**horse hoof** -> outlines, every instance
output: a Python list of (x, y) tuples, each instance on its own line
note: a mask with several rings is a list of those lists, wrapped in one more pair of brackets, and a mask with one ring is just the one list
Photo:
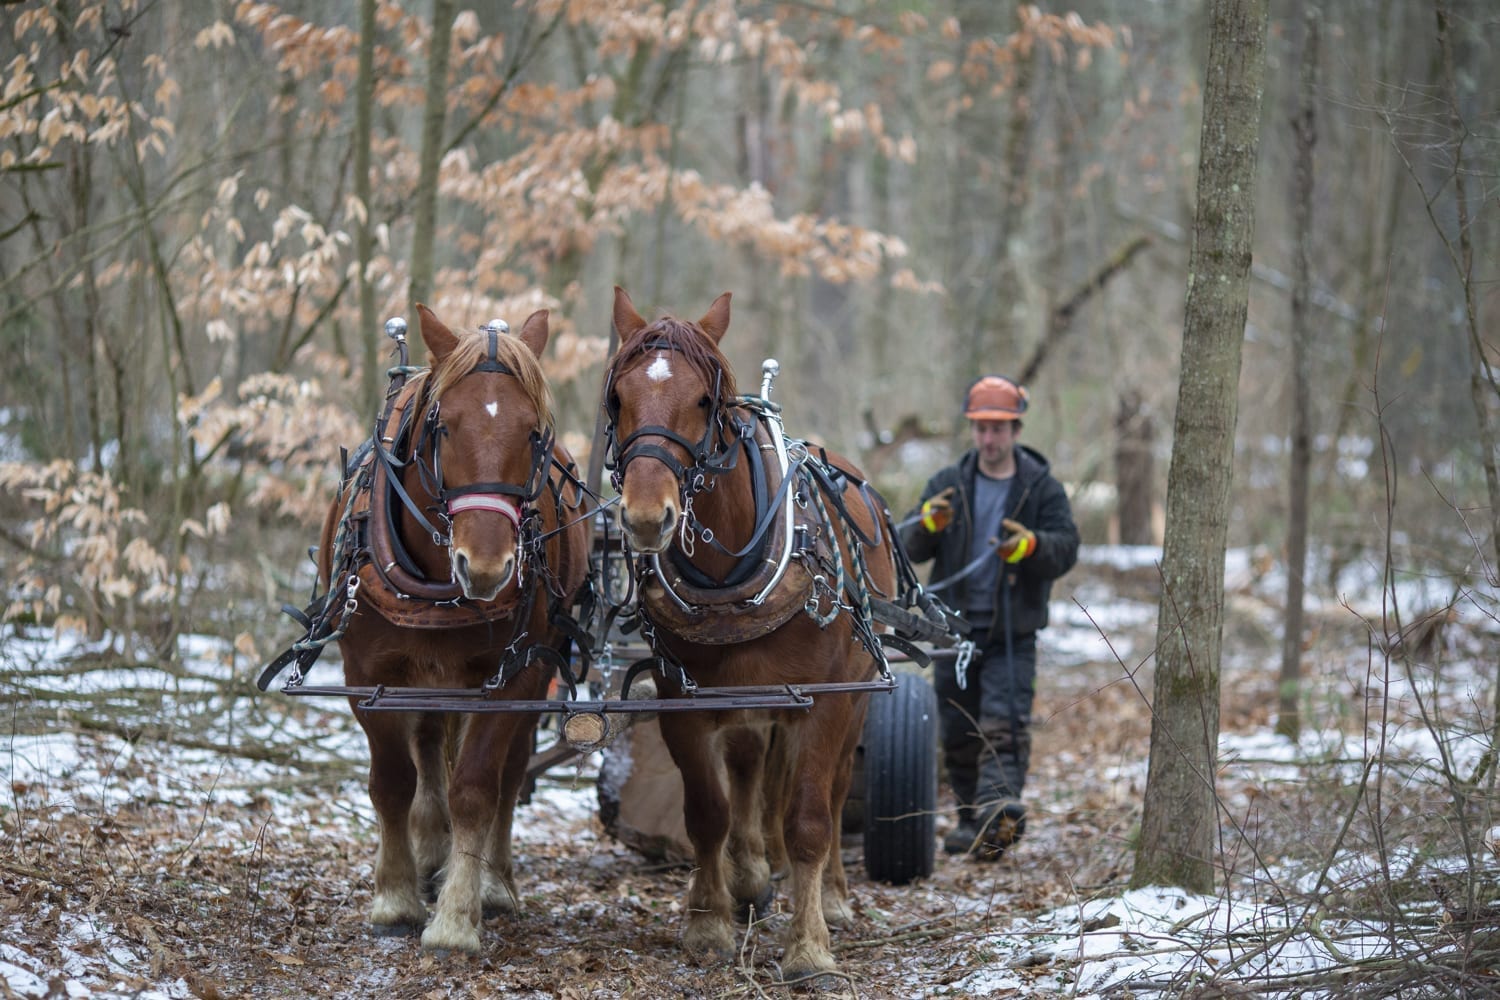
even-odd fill
[(700, 967), (726, 963), (734, 957), (734, 941), (727, 925), (715, 923), (711, 926), (690, 926), (684, 934), (683, 946), (689, 960)]
[(416, 893), (400, 892), (384, 892), (373, 897), (367, 921), (378, 935), (385, 936), (402, 936), (422, 929), (428, 921), (428, 911)]
[(512, 886), (500, 881), (486, 883), (482, 891), (481, 905), (484, 920), (504, 915), (513, 915), (520, 912), (521, 904), (517, 890)]
[(482, 907), (483, 919), (487, 920), (505, 916), (512, 916), (519, 913), (521, 908), (518, 902), (506, 896), (503, 900), (496, 902), (486, 901)]
[(843, 983), (832, 955), (824, 948), (794, 942), (789, 944), (782, 958), (782, 983), (825, 990), (835, 988)]
[(437, 917), (422, 934), (422, 952), (462, 952), (467, 955), (478, 955), (480, 948), (478, 941), (478, 929), (468, 922)]
[(768, 882), (758, 896), (752, 900), (738, 900), (735, 917), (740, 924), (747, 924), (753, 919), (762, 919), (770, 913), (775, 896), (775, 889), (773, 883)]
[(686, 948), (686, 955), (689, 962), (695, 966), (705, 968), (727, 964), (734, 958), (733, 949), (707, 948), (698, 949)]
[(788, 971), (783, 973), (782, 985), (793, 986), (802, 989), (820, 992), (842, 991), (847, 984), (846, 979), (838, 974), (826, 971), (813, 970), (801, 973)]
[(422, 930), (423, 924), (405, 923), (377, 924), (372, 923), (369, 925), (372, 936), (379, 938), (391, 938), (416, 937)]
[(844, 929), (851, 927), (855, 921), (855, 915), (852, 907), (847, 901), (840, 899), (834, 899), (825, 893), (823, 904), (823, 912), (825, 924), (831, 928)]

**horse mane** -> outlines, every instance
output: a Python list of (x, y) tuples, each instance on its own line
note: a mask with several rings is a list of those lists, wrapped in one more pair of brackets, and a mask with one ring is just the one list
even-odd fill
[[(522, 390), (538, 413), (543, 427), (551, 427), (553, 423), (551, 392), (540, 363), (527, 345), (517, 337), (509, 334), (503, 334), (496, 337), (496, 358), (512, 372)], [(448, 389), (473, 370), (488, 355), (489, 335), (483, 331), (454, 331), (458, 345), (440, 364), (413, 377), (420, 390), (425, 386), (428, 401), (438, 401)]]
[(712, 340), (694, 323), (686, 322), (672, 316), (665, 316), (644, 327), (622, 344), (611, 367), (611, 379), (628, 362), (663, 343), (667, 344), (683, 358), (703, 379), (706, 385), (713, 386), (716, 372), (721, 373), (719, 403), (732, 403), (738, 395), (733, 372), (727, 359)]

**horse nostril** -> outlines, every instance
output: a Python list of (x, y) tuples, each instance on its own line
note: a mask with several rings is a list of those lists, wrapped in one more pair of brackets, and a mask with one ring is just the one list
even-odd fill
[(457, 578), (463, 580), (468, 578), (468, 558), (462, 551), (454, 553), (454, 571)]
[(674, 528), (676, 517), (676, 510), (669, 504), (664, 510), (661, 520), (661, 531), (663, 535), (670, 534)]

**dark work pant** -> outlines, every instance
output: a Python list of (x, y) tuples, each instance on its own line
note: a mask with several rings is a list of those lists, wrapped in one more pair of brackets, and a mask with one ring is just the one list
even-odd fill
[(1001, 801), (1020, 799), (1029, 765), (1031, 743), (1030, 726), (1036, 675), (1035, 632), (1013, 636), (1008, 648), (1003, 631), (975, 630), (971, 637), (977, 646), (967, 673), (967, 688), (959, 689), (954, 668), (946, 663), (935, 670), (934, 685), (939, 701), (941, 737), (947, 776), (964, 818), (983, 816)]

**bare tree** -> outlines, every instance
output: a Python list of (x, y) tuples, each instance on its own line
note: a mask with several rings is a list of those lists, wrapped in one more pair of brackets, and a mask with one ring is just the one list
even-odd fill
[[(1500, 475), (1496, 462), (1496, 435), (1492, 410), (1500, 395), (1495, 370), (1486, 352), (1494, 346), (1492, 340), (1487, 344), (1476, 299), (1475, 254), (1472, 229), (1474, 208), (1469, 199), (1464, 152), (1468, 129), (1462, 117), (1452, 37), (1452, 17), (1447, 0), (1434, 0), (1444, 95), (1447, 104), (1453, 160), (1451, 177), (1456, 216), (1453, 237), (1449, 239), (1443, 226), (1438, 227), (1461, 282), (1464, 299), (1464, 317), (1470, 367), (1470, 390), (1480, 438), (1482, 463), (1489, 502), (1489, 535), (1496, 567), (1500, 569)], [(1429, 197), (1425, 199), (1430, 211), (1434, 200)], [(1500, 704), (1500, 687), (1496, 701)]]
[(376, 0), (360, 0), (360, 34), (355, 101), (354, 152), (354, 193), (361, 206), (362, 215), (356, 222), (356, 251), (358, 268), (359, 328), (357, 334), (362, 345), (361, 403), (367, 413), (373, 413), (379, 393), (377, 374), (378, 356), (378, 341), (374, 334), (375, 314), (374, 289), (368, 272), (373, 249), (373, 221), (371, 217), (371, 181), (370, 177), (372, 132), (371, 117), (374, 93), (374, 57), (376, 22)]
[(1168, 489), (1150, 758), (1142, 824), (1132, 885), (1170, 884), (1202, 892), (1213, 890), (1216, 819), (1214, 775), (1219, 722), (1219, 667), (1223, 617), (1224, 567), (1239, 376), (1247, 306), (1254, 218), (1253, 189), (1259, 142), (1268, 0), (1218, 0), (1212, 12), (1193, 243), (1189, 261), (1180, 380)]
[(1308, 532), (1308, 503), (1312, 437), (1308, 352), (1311, 337), (1309, 305), (1311, 286), (1310, 263), (1313, 205), (1316, 90), (1319, 49), (1319, 8), (1312, 4), (1305, 10), (1303, 49), (1297, 113), (1294, 118), (1295, 152), (1292, 219), (1296, 232), (1290, 331), (1293, 397), (1289, 475), (1287, 542), (1287, 591), (1276, 731), (1295, 740), (1300, 732), (1299, 694)]
[(443, 135), (446, 121), (449, 54), (453, 23), (457, 7), (456, 0), (434, 0), (428, 57), (428, 77), (422, 124), (419, 176), (414, 198), (409, 309), (430, 297), (434, 267), (433, 255), (436, 226), (439, 169), (444, 148)]

